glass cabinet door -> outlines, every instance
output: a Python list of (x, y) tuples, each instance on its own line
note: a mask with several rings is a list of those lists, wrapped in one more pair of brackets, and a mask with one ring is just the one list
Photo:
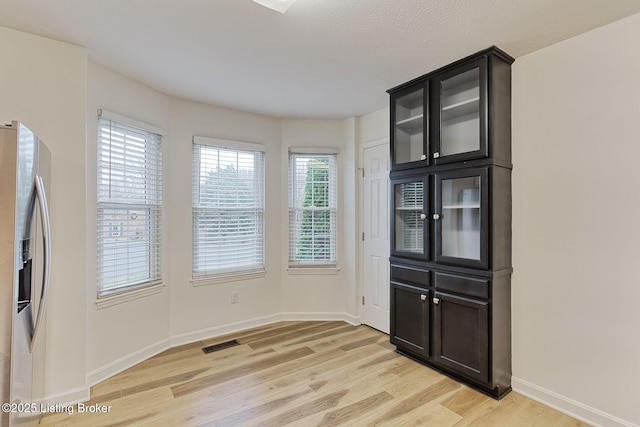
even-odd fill
[(427, 146), (427, 110), (426, 103), (428, 88), (425, 84), (395, 94), (392, 100), (392, 120), (393, 138), (392, 145), (393, 149), (392, 156), (393, 169), (400, 169), (419, 166), (419, 162), (428, 163)]
[(426, 190), (427, 176), (419, 178), (403, 179), (393, 181), (393, 213), (392, 236), (392, 252), (406, 256), (424, 258), (428, 257), (427, 218), (426, 208), (428, 201)]
[(488, 173), (486, 169), (472, 169), (466, 170), (436, 174), (435, 202), (435, 211), (433, 218), (435, 222), (436, 262), (478, 268), (487, 268), (487, 252), (488, 218), (487, 207), (488, 185)]
[(486, 98), (484, 94), (486, 90), (485, 80), (486, 60), (480, 60), (468, 65), (460, 70), (456, 70), (454, 74), (450, 73), (443, 76), (438, 80), (439, 86), (439, 118), (440, 122), (438, 147), (434, 151), (433, 156), (437, 163), (443, 163), (484, 157), (488, 156), (486, 140)]

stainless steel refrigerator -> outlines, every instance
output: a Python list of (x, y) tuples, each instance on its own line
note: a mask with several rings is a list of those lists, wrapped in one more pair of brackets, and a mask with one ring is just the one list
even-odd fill
[(51, 153), (34, 133), (21, 123), (13, 121), (11, 125), (0, 126), (0, 354), (2, 365), (0, 372), (2, 411), (0, 415), (0, 426), (20, 426), (37, 424), (44, 395), (44, 373), (46, 330), (46, 307), (51, 261), (51, 245), (47, 195), (49, 188)]

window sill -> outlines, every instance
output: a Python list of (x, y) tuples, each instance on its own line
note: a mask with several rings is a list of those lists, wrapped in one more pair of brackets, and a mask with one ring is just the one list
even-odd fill
[(161, 293), (164, 289), (164, 284), (160, 283), (159, 284), (125, 292), (97, 299), (95, 303), (98, 310), (128, 302), (133, 300)]
[(290, 275), (336, 275), (340, 273), (340, 269), (336, 267), (289, 267), (286, 272)]
[(260, 271), (239, 272), (220, 274), (197, 278), (192, 279), (191, 282), (194, 287), (205, 286), (228, 282), (230, 282), (255, 279), (265, 277), (267, 272), (264, 270), (258, 270)]

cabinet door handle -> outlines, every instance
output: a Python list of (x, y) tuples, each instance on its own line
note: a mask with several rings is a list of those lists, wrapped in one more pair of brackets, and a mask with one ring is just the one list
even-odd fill
[(433, 154), (433, 158), (436, 159), (440, 157), (440, 153), (438, 152), (434, 152)]
[(422, 160), (426, 160), (427, 158), (427, 156), (423, 154), (422, 154), (420, 159)]
[(433, 303), (437, 305), (439, 304), (440, 300), (439, 298), (435, 297), (433, 299)]
[(433, 214), (433, 216), (432, 216), (434, 220), (438, 220), (441, 219), (441, 215), (439, 214)]
[(421, 214), (420, 215), (420, 219), (425, 220), (427, 217), (427, 215), (423, 213)]
[(424, 294), (420, 294), (422, 295), (420, 297), (422, 301), (425, 301), (427, 298), (428, 297)]

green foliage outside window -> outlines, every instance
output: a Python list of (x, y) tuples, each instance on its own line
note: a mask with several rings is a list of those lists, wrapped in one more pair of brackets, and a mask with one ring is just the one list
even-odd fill
[(331, 213), (329, 205), (329, 158), (313, 158), (308, 161), (306, 175), (302, 216), (297, 244), (296, 260), (301, 261), (326, 261), (331, 259)]

